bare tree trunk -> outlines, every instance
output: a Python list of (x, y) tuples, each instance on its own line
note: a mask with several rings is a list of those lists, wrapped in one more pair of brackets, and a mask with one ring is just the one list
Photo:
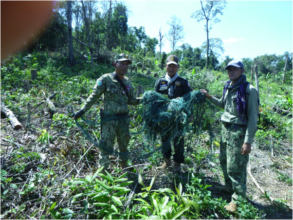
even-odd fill
[(137, 92), (136, 97), (140, 97), (141, 94), (144, 94), (144, 90), (145, 91), (143, 86), (139, 85), (137, 87)]
[(253, 84), (253, 63), (251, 66), (251, 84)]
[(208, 24), (208, 20), (206, 20), (206, 26), (207, 40), (207, 57), (206, 64), (206, 68), (208, 68), (209, 64), (209, 35)]
[(161, 28), (159, 30), (159, 44), (160, 52), (159, 56), (160, 54), (159, 58), (161, 58), (161, 53), (162, 45), (162, 41), (164, 36), (162, 35)]
[(31, 79), (33, 80), (37, 79), (37, 70), (36, 69), (32, 69), (31, 72)]
[(256, 64), (254, 68), (255, 72), (255, 78), (256, 88), (259, 94), (259, 90), (258, 79), (258, 68)]
[(112, 46), (112, 40), (110, 32), (111, 32), (111, 23), (112, 7), (112, 0), (109, 0), (109, 7), (108, 16), (107, 31), (107, 48), (110, 50)]
[(69, 56), (69, 62), (71, 66), (74, 66), (75, 64), (74, 52), (73, 47), (72, 30), (72, 16), (71, 5), (71, 1), (67, 1), (67, 15), (68, 31), (68, 40)]
[[(88, 47), (91, 47), (90, 42), (90, 33), (89, 26), (89, 22), (86, 16), (86, 10), (84, 4), (83, 0), (82, 2), (81, 0), (83, 12), (84, 18), (84, 20), (86, 28), (88, 43)], [(92, 70), (94, 68), (93, 65), (93, 54), (91, 49), (90, 48), (91, 60), (91, 66)]]
[(282, 84), (284, 84), (285, 80), (285, 76), (287, 65), (288, 55), (286, 58), (284, 70), (282, 81)]

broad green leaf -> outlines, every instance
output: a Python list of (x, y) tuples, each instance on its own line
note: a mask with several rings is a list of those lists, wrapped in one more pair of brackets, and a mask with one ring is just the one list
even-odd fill
[(105, 189), (109, 190), (111, 188), (99, 180), (96, 180), (97, 184), (104, 188)]
[(128, 189), (125, 187), (113, 186), (112, 189), (115, 190), (120, 190), (118, 191), (122, 190), (123, 191)]
[(194, 68), (192, 71), (192, 75), (195, 75), (196, 71)]
[(155, 176), (154, 176), (151, 181), (150, 186), (150, 188), (149, 191), (153, 185), (155, 180)]
[(167, 204), (169, 200), (169, 197), (168, 196), (164, 196), (164, 198), (162, 200), (162, 204), (161, 208), (164, 208)]
[(113, 179), (105, 175), (100, 173), (101, 174), (99, 174), (101, 178), (102, 176), (102, 178), (107, 180), (111, 182), (113, 182)]
[(71, 209), (67, 208), (63, 209), (63, 212), (66, 214), (73, 214), (74, 213)]
[(76, 181), (72, 182), (72, 185), (83, 184), (85, 184), (87, 182), (83, 180), (84, 181)]
[(6, 174), (7, 176), (7, 171), (2, 169), (1, 170), (1, 180), (5, 179)]
[(119, 198), (114, 196), (112, 196), (112, 200), (119, 206), (123, 206), (123, 205)]
[(152, 195), (151, 199), (152, 197), (152, 202), (155, 208), (157, 214), (158, 214), (159, 216), (160, 212), (155, 196), (156, 195)]
[(101, 171), (104, 167), (100, 167), (102, 168), (99, 168), (93, 176), (93, 178), (94, 180)]
[(148, 196), (148, 192), (143, 192), (141, 195), (142, 198), (146, 198)]
[(51, 210), (49, 211), (53, 218), (56, 219), (61, 219), (61, 213), (54, 210)]
[(68, 214), (64, 216), (63, 215), (62, 219), (68, 219), (72, 218), (73, 215), (72, 214)]
[(86, 176), (85, 180), (89, 183), (93, 182), (92, 181), (92, 176), (88, 175), (89, 176)]
[(129, 180), (126, 178), (120, 178), (122, 179), (116, 179), (115, 182), (121, 182)]
[(148, 219), (161, 219), (160, 216), (156, 215), (152, 215), (147, 218)]
[(84, 195), (84, 193), (80, 193), (78, 194), (77, 194), (71, 198), (75, 199)]
[(174, 194), (173, 190), (172, 190), (169, 188), (161, 188), (157, 190), (153, 190), (151, 191), (158, 192), (165, 193), (163, 192)]
[(133, 183), (133, 181), (126, 181), (128, 182), (120, 183), (119, 185), (120, 187), (127, 186)]
[(191, 207), (188, 206), (186, 207), (185, 207), (179, 210), (171, 216), (171, 219), (175, 219), (178, 218), (186, 211)]
[(142, 199), (138, 198), (139, 199), (134, 199), (135, 201), (139, 201), (143, 203), (149, 207), (151, 207), (149, 203), (146, 201)]
[(128, 189), (126, 190), (120, 191), (116, 193), (113, 194), (113, 196), (120, 196), (126, 194), (132, 190)]
[(54, 202), (49, 209), (49, 211), (54, 209), (57, 203), (58, 202)]
[(127, 172), (118, 177), (116, 181), (119, 179), (119, 180), (126, 176), (127, 174)]
[(139, 175), (138, 180), (139, 184), (143, 185), (145, 188), (144, 182), (143, 184), (143, 180), (140, 172)]
[(111, 209), (115, 211), (116, 212), (118, 212), (118, 209), (116, 208), (117, 207), (112, 204), (111, 207)]
[(106, 207), (104, 206), (109, 206), (109, 204), (107, 203), (93, 203), (93, 205), (97, 206)]
[(111, 174), (108, 173), (106, 169), (105, 171), (107, 175), (111, 180), (111, 182), (114, 182), (113, 177), (112, 178)]
[(182, 193), (182, 185), (183, 184), (179, 183), (179, 190), (180, 194), (179, 194), (181, 197)]

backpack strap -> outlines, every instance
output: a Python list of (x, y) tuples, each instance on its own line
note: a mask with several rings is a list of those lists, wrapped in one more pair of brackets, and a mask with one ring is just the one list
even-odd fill
[(129, 98), (128, 90), (127, 89), (125, 85), (122, 81), (117, 75), (115, 72), (114, 80), (115, 78), (119, 83), (125, 92), (128, 98)]

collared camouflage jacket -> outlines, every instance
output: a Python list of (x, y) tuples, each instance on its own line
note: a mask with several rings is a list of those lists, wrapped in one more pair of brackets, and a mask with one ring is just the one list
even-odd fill
[(93, 104), (97, 103), (97, 100), (103, 95), (104, 113), (109, 114), (128, 113), (128, 105), (138, 105), (141, 100), (136, 98), (134, 90), (131, 83), (127, 77), (122, 81), (125, 85), (128, 91), (128, 97), (125, 92), (119, 83), (115, 78), (114, 80), (115, 73), (108, 73), (110, 74), (105, 74), (100, 77), (97, 81), (95, 85), (91, 95), (90, 95), (81, 109), (85, 111), (85, 112), (89, 110)]

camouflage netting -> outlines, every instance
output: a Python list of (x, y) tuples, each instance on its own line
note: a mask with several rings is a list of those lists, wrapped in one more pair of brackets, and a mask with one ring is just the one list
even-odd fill
[[(104, 151), (106, 151), (110, 154), (123, 158), (127, 158), (131, 160), (136, 160), (148, 158), (154, 153), (158, 151), (166, 152), (168, 149), (163, 145), (159, 147), (155, 147), (156, 140), (160, 140), (161, 136), (168, 133), (170, 141), (175, 135), (182, 135), (193, 130), (194, 133), (199, 133), (203, 125), (203, 117), (205, 109), (204, 104), (205, 99), (203, 94), (199, 90), (187, 93), (183, 97), (171, 100), (164, 96), (154, 91), (148, 91), (143, 94), (142, 105), (143, 112), (141, 116), (143, 122), (139, 132), (130, 134), (133, 136), (137, 135), (143, 132), (145, 142), (140, 144), (139, 149), (134, 149), (127, 153), (122, 153), (103, 148), (101, 141), (93, 137), (76, 121), (77, 126), (79, 127), (85, 137), (91, 142)], [(122, 119), (117, 117), (110, 117), (98, 123), (95, 121), (88, 121), (82, 117), (83, 121), (90, 125), (98, 125), (110, 120), (117, 120)]]

